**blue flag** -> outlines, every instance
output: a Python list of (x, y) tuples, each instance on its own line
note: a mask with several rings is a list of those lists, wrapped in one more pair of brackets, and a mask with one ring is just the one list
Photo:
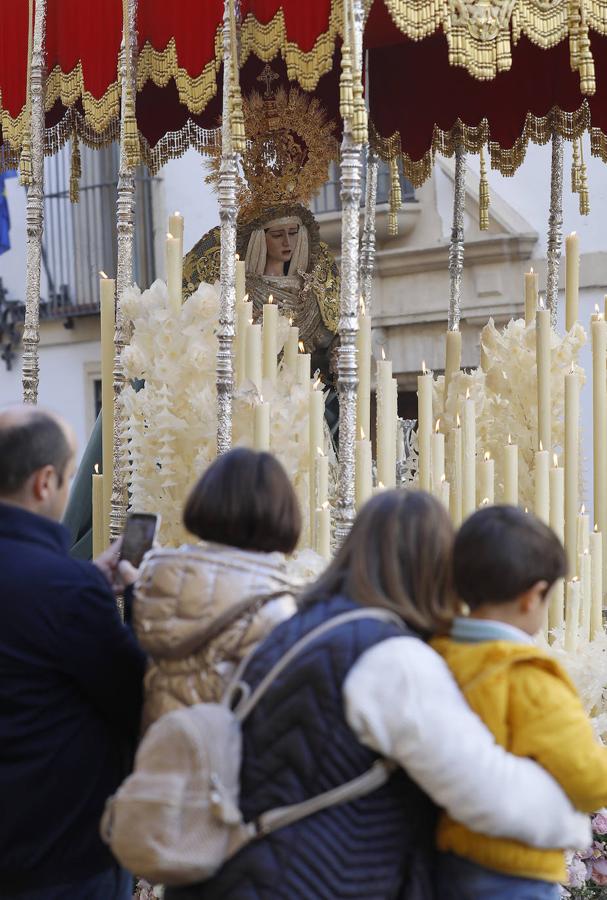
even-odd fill
[(7, 197), (5, 191), (5, 179), (16, 176), (16, 171), (11, 170), (4, 172), (0, 172), (0, 255), (10, 249), (10, 220)]

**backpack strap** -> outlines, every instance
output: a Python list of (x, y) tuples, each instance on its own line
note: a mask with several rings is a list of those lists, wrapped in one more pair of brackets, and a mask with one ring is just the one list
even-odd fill
[(204, 647), (234, 624), (246, 614), (256, 612), (267, 603), (275, 599), (294, 594), (294, 590), (286, 586), (270, 593), (259, 594), (249, 597), (230, 607), (214, 619), (200, 637), (199, 649)]
[(241, 677), (251, 657), (244, 658), (226, 692), (224, 702), (228, 703), (236, 696), (240, 697), (233, 709), (234, 716), (242, 723), (256, 706), (274, 682), (298, 655), (319, 638), (345, 624), (366, 619), (373, 619), (403, 627), (403, 621), (394, 613), (386, 609), (366, 607), (340, 614), (327, 620), (300, 638), (275, 664), (251, 693)]

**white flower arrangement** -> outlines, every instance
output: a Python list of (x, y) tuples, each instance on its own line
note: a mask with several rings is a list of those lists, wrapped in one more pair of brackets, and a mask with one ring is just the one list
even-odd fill
[[(476, 407), (477, 461), (482, 461), (487, 451), (495, 461), (495, 501), (503, 500), (504, 478), (504, 450), (509, 438), (519, 447), (519, 504), (532, 510), (534, 501), (533, 460), (537, 445), (537, 377), (535, 335), (535, 325), (526, 326), (522, 319), (512, 320), (500, 331), (491, 318), (481, 333), (481, 345), (486, 361), (486, 370), (459, 371), (450, 381), (448, 395), (444, 403), (444, 376), (435, 379), (433, 403), (435, 418), (441, 418), (440, 430), (448, 435), (455, 425), (468, 389)], [(563, 338), (552, 331), (551, 376), (552, 436), (553, 448), (563, 447), (564, 434), (564, 376), (573, 367), (584, 384), (584, 371), (575, 362), (580, 349), (586, 341), (586, 335), (581, 325), (577, 323)], [(447, 481), (452, 479), (451, 455), (447, 452)]]
[[(124, 442), (129, 457), (124, 462), (129, 488), (131, 509), (157, 512), (163, 517), (159, 540), (165, 546), (177, 546), (189, 539), (180, 521), (183, 505), (191, 487), (216, 456), (217, 411), (216, 406), (216, 337), (219, 309), (219, 295), (216, 287), (203, 283), (182, 305), (178, 313), (169, 309), (167, 288), (164, 282), (158, 280), (143, 293), (135, 286), (123, 298), (124, 313), (132, 323), (132, 339), (123, 356), (127, 384), (121, 396), (124, 414)], [(306, 523), (309, 509), (308, 460), (308, 415), (309, 385), (298, 384), (288, 368), (281, 366), (276, 386), (263, 382), (263, 400), (271, 404), (271, 449), (283, 464), (295, 487)], [(233, 404), (233, 446), (251, 446), (254, 432), (254, 409), (261, 399), (254, 385), (246, 382), (235, 394)], [(281, 349), (288, 330), (288, 322), (280, 321), (279, 344)], [(321, 565), (311, 566), (309, 558), (301, 568), (311, 567), (316, 573)]]

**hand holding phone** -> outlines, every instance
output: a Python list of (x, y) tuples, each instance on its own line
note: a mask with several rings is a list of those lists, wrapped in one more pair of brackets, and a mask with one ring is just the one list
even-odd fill
[(154, 514), (140, 513), (131, 513), (128, 517), (123, 537), (119, 560), (126, 560), (137, 569), (140, 565), (146, 552), (152, 548), (160, 523), (160, 517)]

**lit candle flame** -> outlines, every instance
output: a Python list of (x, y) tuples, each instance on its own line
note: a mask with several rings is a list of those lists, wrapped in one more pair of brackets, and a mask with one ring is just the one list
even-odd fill
[(426, 363), (425, 365), (425, 360), (422, 360), (422, 374), (425, 375), (427, 374)]
[(600, 315), (600, 309), (598, 303), (595, 303), (595, 314)]
[(539, 298), (538, 306), (541, 310), (545, 309), (545, 304), (543, 296), (540, 293)]
[(529, 513), (528, 507), (525, 507), (524, 509), (524, 513), (527, 514)]
[(363, 428), (361, 426), (360, 431), (360, 440), (365, 440), (365, 433)]
[(490, 498), (486, 497), (481, 501), (481, 507), (484, 506), (488, 506), (489, 504), (489, 499)]
[(541, 439), (539, 442), (539, 451), (542, 452), (543, 450), (543, 445)]
[(470, 399), (470, 389), (469, 386), (466, 390), (466, 392), (465, 399), (468, 400)]
[(484, 459), (485, 461), (489, 461), (491, 458), (490, 452), (488, 451), (486, 451), (484, 455)]
[(264, 401), (263, 399), (263, 395), (261, 394), (259, 394), (259, 404), (262, 405)]
[(273, 304), (274, 299), (272, 294), (270, 294), (268, 298), (268, 304)]
[[(173, 215), (176, 216), (180, 216), (180, 214), (178, 210), (176, 210)], [(237, 253), (236, 255), (236, 259), (239, 259), (239, 257)]]
[(317, 446), (316, 451), (317, 449), (317, 454), (322, 457), (324, 457), (324, 452), (322, 448)]
[(108, 278), (107, 274), (104, 271), (100, 270), (99, 272), (99, 276), (103, 279), (107, 280)]
[(533, 274), (534, 272), (534, 270), (532, 266), (530, 268), (530, 274)]
[(589, 555), (589, 550), (587, 547), (585, 550), (584, 548), (583, 554), (585, 555)]
[(318, 389), (322, 382), (320, 377), (318, 377), (315, 381), (312, 388), (315, 392)]
[(330, 501), (325, 501), (322, 505), (321, 509), (328, 509), (330, 505), (329, 502)]
[(512, 445), (512, 440), (510, 432), (508, 435), (508, 445)]
[(177, 239), (173, 237), (173, 236), (169, 231), (168, 233), (167, 231), (166, 236), (167, 241), (170, 241), (177, 240)]
[(239, 254), (237, 252), (235, 255), (235, 260), (238, 261), (240, 260)]
[(99, 475), (99, 464), (97, 463), (95, 463), (94, 468), (94, 473), (97, 475)]
[(580, 515), (584, 515), (585, 513), (585, 504), (582, 503), (581, 507), (580, 508)]
[(446, 481), (446, 475), (447, 474), (443, 473), (440, 480), (443, 485)]
[(461, 422), (459, 413), (457, 413), (456, 416), (456, 427), (461, 427)]
[(384, 483), (382, 481), (378, 481), (378, 483), (377, 487), (380, 489), (384, 489), (385, 487)]
[(246, 293), (244, 294), (242, 302), (244, 303), (248, 302), (248, 297), (249, 297), (248, 293)]
[(594, 528), (594, 532), (597, 533), (599, 532), (598, 525), (598, 523), (595, 523)]
[(300, 353), (304, 353), (305, 351), (304, 345), (303, 341), (299, 341), (298, 344), (298, 348)]
[(381, 350), (382, 361), (385, 361), (386, 359), (386, 355), (384, 347), (382, 345)]
[(361, 316), (366, 316), (366, 307), (364, 299), (361, 294), (360, 301), (360, 312)]
[(292, 314), (289, 318), (289, 326), (292, 327), (293, 325), (293, 318)]
[(571, 583), (575, 583), (579, 582), (580, 579), (576, 576), (575, 576), (571, 579)]
[(569, 374), (573, 375), (577, 374), (575, 372), (574, 364), (572, 361), (571, 365), (570, 372)]
[(454, 323), (452, 330), (454, 332), (459, 332), (459, 325), (456, 321), (456, 323)]
[(436, 420), (435, 429), (435, 433), (438, 434), (440, 430), (440, 418)]
[(558, 457), (558, 456), (555, 452), (553, 455), (553, 465), (556, 469), (557, 468), (559, 464)]

